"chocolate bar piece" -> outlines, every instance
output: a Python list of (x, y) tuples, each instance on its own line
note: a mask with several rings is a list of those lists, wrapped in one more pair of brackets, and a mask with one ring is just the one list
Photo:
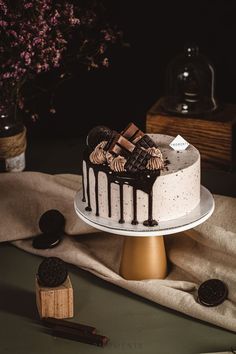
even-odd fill
[(152, 147), (157, 147), (153, 140), (147, 135), (138, 128), (134, 123), (130, 123), (120, 134), (135, 145), (146, 149)]
[(151, 147), (157, 147), (157, 146), (153, 140), (147, 135), (145, 134), (136, 144), (136, 146), (143, 147), (145, 149), (147, 149)]
[(149, 158), (150, 158), (150, 154), (145, 151), (145, 150), (141, 148), (136, 146), (132, 154), (130, 154), (125, 165), (125, 169), (129, 172), (135, 172), (140, 171), (145, 169)]
[[(125, 157), (127, 161), (125, 165), (125, 170), (129, 172), (136, 172), (145, 169), (148, 161), (149, 158), (150, 160), (150, 154), (146, 151), (140, 146), (135, 145), (130, 141), (128, 140), (123, 136), (117, 133), (114, 137), (112, 141), (113, 142), (109, 142), (109, 152), (117, 156), (120, 155)], [(131, 131), (134, 130), (135, 125), (130, 125)], [(142, 136), (142, 138), (138, 141), (142, 140), (144, 136)]]
[(138, 140), (140, 140), (144, 135), (144, 134), (135, 124), (131, 122), (121, 133), (121, 135), (134, 144), (136, 144)]
[(117, 155), (127, 156), (131, 154), (134, 150), (135, 149), (135, 145), (134, 145), (120, 134), (117, 134), (113, 139), (113, 140), (110, 144), (109, 152), (114, 154)]
[(109, 151), (110, 148), (113, 143), (114, 139), (116, 139), (119, 134), (119, 133), (114, 130), (112, 131), (111, 132), (111, 133), (107, 143), (105, 147), (104, 148), (105, 151)]

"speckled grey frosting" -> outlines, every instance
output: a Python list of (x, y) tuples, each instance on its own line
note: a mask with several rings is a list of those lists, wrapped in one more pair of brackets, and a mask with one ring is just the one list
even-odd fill
[[(154, 134), (149, 136), (156, 142), (162, 153), (164, 160), (168, 159), (170, 163), (165, 168), (156, 179), (153, 186), (153, 218), (159, 221), (164, 221), (178, 218), (185, 215), (194, 209), (200, 201), (200, 155), (198, 150), (194, 146), (189, 145), (186, 150), (178, 151), (173, 150), (169, 145), (174, 138), (170, 136), (159, 134)], [(108, 211), (107, 176), (102, 170), (98, 175), (98, 189), (99, 211), (100, 217), (108, 218)], [(124, 185), (123, 202), (124, 200), (124, 218), (126, 223), (131, 223), (133, 216), (133, 187), (129, 185)], [(137, 194), (137, 220), (141, 223), (148, 218), (148, 195), (144, 192), (138, 189)], [(119, 186), (112, 182), (111, 189), (111, 198), (112, 212), (110, 220), (118, 221), (120, 217), (120, 199)], [(90, 197), (92, 212), (94, 212), (96, 203), (95, 196), (95, 177), (92, 167), (89, 169)], [(86, 161), (83, 161), (83, 172), (85, 184), (85, 192), (87, 189), (87, 176)], [(87, 192), (85, 196), (87, 201)]]

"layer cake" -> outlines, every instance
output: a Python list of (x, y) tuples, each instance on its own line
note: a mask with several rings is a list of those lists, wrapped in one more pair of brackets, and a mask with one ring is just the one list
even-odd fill
[(86, 210), (102, 218), (107, 218), (116, 222), (137, 224), (141, 223), (147, 226), (155, 226), (161, 221), (171, 220), (184, 216), (193, 210), (200, 201), (200, 153), (194, 146), (190, 145), (184, 150), (175, 151), (170, 145), (175, 137), (159, 134), (147, 135), (140, 131), (132, 122), (122, 133), (118, 133), (104, 127), (98, 127), (92, 130), (87, 139), (87, 145), (83, 161), (83, 199)]

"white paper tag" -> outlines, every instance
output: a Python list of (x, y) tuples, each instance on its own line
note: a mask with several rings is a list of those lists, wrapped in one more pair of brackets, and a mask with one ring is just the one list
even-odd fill
[(189, 144), (182, 136), (178, 135), (177, 135), (175, 139), (169, 144), (174, 150), (178, 151), (185, 150), (189, 145)]

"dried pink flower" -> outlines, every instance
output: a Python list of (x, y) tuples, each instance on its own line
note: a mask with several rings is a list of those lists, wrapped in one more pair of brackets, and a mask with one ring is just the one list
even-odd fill
[[(99, 5), (94, 6), (95, 2), (91, 6), (83, 7), (70, 0), (61, 1), (55, 0), (0, 0), (0, 65), (1, 69), (0, 74), (0, 86), (3, 93), (0, 98), (8, 105), (10, 101), (18, 100), (18, 105), (22, 110), (25, 105), (25, 101), (20, 101), (24, 95), (24, 88), (28, 81), (32, 82), (33, 79), (39, 74), (55, 70), (63, 64), (63, 74), (59, 73), (58, 78), (61, 82), (64, 76), (68, 77), (64, 68), (71, 64), (71, 61), (81, 61), (90, 70), (108, 66), (109, 62), (108, 58), (104, 56), (109, 42), (112, 43), (116, 40), (116, 33), (110, 28), (101, 28), (97, 11)], [(77, 45), (76, 49), (70, 45), (72, 39)], [(37, 115), (35, 112), (32, 117), (33, 121), (37, 119)], [(53, 113), (54, 107), (49, 111)]]
[(102, 62), (102, 65), (106, 67), (110, 66), (109, 65), (109, 61), (108, 58), (104, 58)]
[(51, 114), (55, 114), (56, 113), (56, 109), (54, 108), (50, 108), (50, 112)]

